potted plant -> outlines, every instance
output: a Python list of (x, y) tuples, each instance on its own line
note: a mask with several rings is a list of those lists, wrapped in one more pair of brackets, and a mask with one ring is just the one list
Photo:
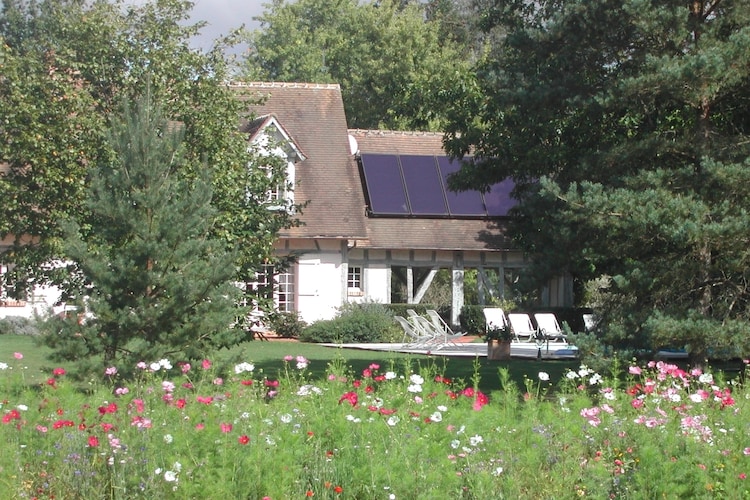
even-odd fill
[(491, 360), (508, 360), (511, 356), (511, 342), (513, 337), (510, 326), (507, 324), (501, 327), (493, 326), (486, 328), (484, 337), (488, 344), (487, 358)]

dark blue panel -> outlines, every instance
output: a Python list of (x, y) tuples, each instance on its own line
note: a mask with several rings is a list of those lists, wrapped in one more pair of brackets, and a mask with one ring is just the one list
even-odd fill
[(510, 209), (516, 205), (516, 200), (510, 196), (515, 184), (510, 178), (491, 186), (490, 192), (484, 193), (485, 204), (487, 208), (487, 214), (492, 217), (497, 216), (507, 216)]
[(484, 206), (481, 195), (478, 191), (466, 191), (454, 192), (449, 189), (447, 180), (449, 175), (459, 170), (461, 165), (459, 161), (449, 159), (448, 157), (442, 156), (438, 158), (438, 163), (444, 186), (450, 212), (451, 215), (458, 216), (485, 216), (486, 212)]
[(409, 215), (410, 211), (408, 206), (401, 173), (398, 160), (396, 155), (373, 154), (362, 154), (361, 158), (370, 204), (371, 211), (376, 214)]
[(401, 165), (412, 215), (448, 215), (443, 187), (434, 156), (400, 156)]

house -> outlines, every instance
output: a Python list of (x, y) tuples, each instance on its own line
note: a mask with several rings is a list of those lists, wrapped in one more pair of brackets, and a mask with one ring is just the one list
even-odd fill
[[(527, 265), (523, 255), (503, 235), (504, 216), (512, 203), (509, 181), (495, 185), (489, 193), (470, 192), (454, 193), (446, 189), (445, 177), (460, 166), (444, 154), (441, 134), (371, 130), (348, 130), (340, 88), (337, 84), (273, 83), (232, 83), (238, 99), (247, 101), (247, 119), (240, 124), (252, 147), (284, 157), (287, 163), (287, 176), (292, 189), (281, 186), (268, 194), (272, 209), (288, 209), (290, 202), (305, 205), (298, 217), (303, 224), (281, 231), (275, 247), (276, 254), (296, 257), (294, 265), (280, 272), (268, 266), (259, 273), (257, 285), (271, 285), (277, 309), (297, 312), (306, 323), (333, 317), (340, 306), (349, 302), (392, 302), (395, 285), (400, 282), (406, 303), (419, 303), (439, 270), (449, 270), (452, 284), (452, 322), (455, 326), (464, 300), (464, 274), (467, 269), (477, 270), (479, 298), (505, 295), (520, 269)], [(572, 285), (567, 277), (553, 280), (541, 295), (546, 306), (572, 305)], [(36, 290), (28, 307), (51, 306), (52, 299)], [(7, 302), (0, 302), (0, 318), (15, 306)]]
[[(330, 318), (343, 303), (365, 301), (392, 303), (393, 280), (403, 281), (407, 303), (419, 303), (439, 269), (450, 270), (452, 285), (452, 322), (456, 325), (464, 299), (463, 277), (466, 269), (477, 269), (480, 297), (503, 296), (518, 270), (526, 265), (523, 254), (503, 236), (504, 215), (512, 204), (510, 181), (496, 185), (485, 196), (477, 192), (453, 193), (445, 188), (445, 177), (460, 166), (445, 155), (440, 134), (347, 129), (340, 86), (332, 84), (274, 83), (236, 83), (239, 98), (248, 100), (248, 111), (258, 118), (248, 127), (249, 141), (260, 141), (265, 134), (287, 137), (290, 151), (303, 153), (304, 161), (296, 153), (289, 156), (290, 178), (294, 180), (293, 198), (296, 203), (307, 203), (299, 217), (303, 225), (281, 231), (275, 250), (281, 255), (297, 255), (296, 265), (276, 276), (275, 300), (279, 310), (295, 311), (307, 322)], [(546, 306), (572, 305), (572, 286), (569, 279), (561, 278), (552, 281), (541, 295)]]

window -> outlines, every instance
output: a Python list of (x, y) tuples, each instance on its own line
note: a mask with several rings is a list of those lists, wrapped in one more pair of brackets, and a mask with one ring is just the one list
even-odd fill
[(295, 299), (294, 301), (295, 291), (294, 276), (290, 269), (288, 271), (277, 275), (276, 280), (277, 286), (274, 295), (275, 302), (279, 311), (291, 312), (295, 312)]
[(349, 295), (360, 295), (363, 293), (362, 278), (362, 266), (349, 266), (347, 276), (347, 287)]

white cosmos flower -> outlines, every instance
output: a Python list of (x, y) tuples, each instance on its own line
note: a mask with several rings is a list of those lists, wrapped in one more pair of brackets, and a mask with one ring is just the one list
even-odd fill
[(424, 381), (423, 377), (417, 374), (412, 374), (409, 378), (411, 383), (417, 385), (421, 385), (425, 382)]
[(543, 371), (538, 373), (538, 377), (540, 381), (549, 381), (550, 377), (548, 373)]

